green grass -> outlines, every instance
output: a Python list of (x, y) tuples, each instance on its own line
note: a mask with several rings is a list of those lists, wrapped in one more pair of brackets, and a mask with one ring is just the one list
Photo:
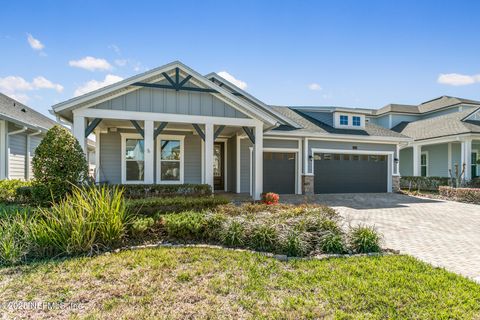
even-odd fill
[[(464, 278), (420, 262), (411, 257), (401, 256), (338, 258), (321, 261), (298, 261), (282, 262), (253, 253), (212, 249), (190, 248), (160, 248), (124, 252), (87, 258), (77, 258), (61, 261), (54, 261), (0, 269), (0, 302), (19, 301), (82, 302), (84, 307), (76, 314), (80, 318), (136, 319), (157, 318), (249, 318), (253, 319), (270, 318), (299, 319), (304, 318), (377, 319), (478, 319), (480, 315), (480, 286)], [(67, 318), (75, 315), (70, 310), (45, 310), (41, 312), (33, 310), (2, 311), (8, 317), (38, 317)]]

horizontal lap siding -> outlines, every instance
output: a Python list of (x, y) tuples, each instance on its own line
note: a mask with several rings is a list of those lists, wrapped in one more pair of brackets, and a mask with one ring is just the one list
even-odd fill
[(31, 154), (30, 160), (30, 164), (29, 168), (30, 174), (30, 178), (32, 179), (34, 178), (32, 164), (32, 160), (35, 154), (35, 151), (38, 146), (40, 143), (43, 137), (41, 136), (33, 136), (31, 137), (30, 138), (30, 156)]
[(26, 163), (26, 134), (16, 134), (8, 137), (9, 153), (9, 179), (20, 179), (24, 180), (26, 177), (25, 163)]
[(439, 145), (422, 146), (422, 152), (428, 152), (428, 175), (431, 176), (449, 177), (448, 168), (448, 144), (437, 144)]
[(413, 176), (413, 149), (414, 148), (410, 147), (409, 148), (405, 148), (400, 151), (400, 175), (403, 176)]

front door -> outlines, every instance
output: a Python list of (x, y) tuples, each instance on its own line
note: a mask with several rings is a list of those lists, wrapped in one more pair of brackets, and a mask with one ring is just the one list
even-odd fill
[(223, 190), (225, 189), (224, 182), (224, 144), (223, 142), (221, 143), (215, 143), (214, 146), (213, 169), (214, 177), (214, 190)]

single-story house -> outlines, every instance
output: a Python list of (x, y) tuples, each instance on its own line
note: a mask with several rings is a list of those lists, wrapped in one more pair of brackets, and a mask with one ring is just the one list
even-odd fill
[(55, 121), (30, 108), (23, 104), (5, 95), (0, 93), (0, 180), (5, 179), (15, 179), (28, 180), (33, 177), (31, 163), (35, 150), (48, 129), (57, 124)]
[(249, 193), (258, 200), (263, 192), (271, 191), (286, 194), (352, 192), (390, 192), (398, 187), (400, 146), (413, 142), (410, 137), (370, 120), (375, 117), (375, 110), (334, 107), (330, 108), (286, 107), (268, 105), (214, 73), (203, 75), (180, 62), (176, 61), (53, 106), (53, 112), (61, 119), (72, 123), (73, 133), (85, 150), (87, 136), (95, 133), (96, 179), (97, 183), (126, 184), (167, 184), (206, 183), (216, 190), (240, 193)]

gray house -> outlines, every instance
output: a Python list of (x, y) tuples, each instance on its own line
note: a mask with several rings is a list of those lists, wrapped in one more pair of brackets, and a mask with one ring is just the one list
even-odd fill
[(374, 110), (343, 108), (322, 108), (269, 106), (214, 73), (203, 76), (180, 62), (174, 62), (53, 106), (54, 114), (73, 124), (73, 132), (85, 151), (86, 137), (95, 133), (96, 179), (98, 183), (169, 184), (198, 183), (210, 184), (215, 190), (250, 194), (258, 200), (262, 192), (272, 191), (285, 194), (345, 192), (391, 192), (398, 184), (400, 147), (412, 142), (411, 138), (379, 123)]
[(19, 102), (5, 95), (0, 93), (0, 179), (15, 179), (28, 180), (33, 177), (31, 166), (31, 160), (34, 154), (36, 148), (47, 130), (56, 124), (56, 122)]
[(412, 138), (410, 142), (401, 145), (400, 158), (400, 175), (405, 176), (433, 176), (450, 177), (450, 170), (454, 177), (456, 167), (460, 172), (464, 166), (464, 178), (468, 180), (479, 176), (480, 142), (480, 102), (476, 101), (447, 96), (443, 96), (417, 105), (404, 105), (392, 104), (382, 108), (375, 112), (375, 116), (370, 118), (372, 122)]

